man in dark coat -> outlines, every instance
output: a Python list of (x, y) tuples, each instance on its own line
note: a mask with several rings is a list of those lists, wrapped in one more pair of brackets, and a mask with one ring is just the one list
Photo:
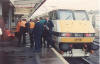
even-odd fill
[(40, 51), (41, 49), (39, 48), (41, 48), (40, 44), (41, 46), (41, 41), (42, 29), (44, 29), (40, 26), (42, 26), (40, 22), (38, 20), (35, 25), (34, 32), (34, 37), (35, 45), (35, 49), (36, 51)]
[(48, 19), (50, 18), (46, 17), (46, 22), (44, 27), (45, 27), (46, 31), (45, 35), (46, 34), (47, 46), (48, 48), (49, 46), (50, 45), (57, 50), (59, 49), (56, 47), (54, 42), (52, 38), (53, 32), (52, 30), (54, 26), (52, 21)]
[[(44, 36), (42, 37), (47, 40), (46, 40), (48, 43), (47, 43), (47, 47), (49, 47), (49, 39), (52, 40), (52, 28), (55, 26), (53, 24), (51, 20), (50, 21), (48, 17), (46, 17), (46, 21), (44, 25)], [(44, 41), (45, 41), (45, 40)]]
[(45, 47), (45, 43), (42, 41), (44, 34), (43, 36), (44, 30), (44, 25), (46, 22), (46, 20), (44, 18), (40, 17), (40, 22), (42, 30), (41, 41), (41, 45), (40, 45), (42, 49), (42, 47), (43, 43)]

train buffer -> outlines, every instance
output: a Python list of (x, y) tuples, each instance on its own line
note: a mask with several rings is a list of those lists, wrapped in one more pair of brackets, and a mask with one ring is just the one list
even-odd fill
[[(28, 47), (11, 47), (7, 46), (9, 47), (0, 47), (0, 61), (1, 59), (0, 64), (68, 64), (66, 60), (64, 60), (64, 58), (53, 48), (42, 48), (41, 52), (36, 52), (32, 49)], [(5, 61), (6, 59), (6, 63)]]

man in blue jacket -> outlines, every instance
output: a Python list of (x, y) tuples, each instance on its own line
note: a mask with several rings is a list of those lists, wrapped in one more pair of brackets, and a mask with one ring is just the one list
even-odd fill
[(61, 52), (59, 48), (57, 48), (53, 39), (52, 40), (52, 36), (54, 33), (52, 30), (54, 26), (53, 22), (48, 18), (50, 17), (46, 17), (46, 22), (44, 26), (46, 31), (45, 35), (46, 34), (47, 47), (49, 47), (50, 44), (53, 48), (54, 48), (60, 53)]
[(41, 45), (40, 43), (41, 49), (43, 44), (45, 45), (43, 41), (42, 41), (44, 29), (44, 25), (46, 22), (46, 20), (41, 17), (40, 18), (40, 22), (42, 30), (41, 41)]
[(48, 18), (50, 17), (46, 17), (46, 22), (44, 28), (45, 26), (45, 31), (47, 43), (47, 47), (49, 47), (49, 45), (50, 45), (56, 49), (57, 49), (54, 42), (52, 38), (53, 32), (52, 30), (54, 26), (53, 22)]
[(40, 22), (38, 20), (35, 25), (34, 32), (34, 36), (35, 46), (35, 50), (39, 52), (41, 49), (40, 50), (41, 46), (41, 40), (42, 30), (43, 28)]

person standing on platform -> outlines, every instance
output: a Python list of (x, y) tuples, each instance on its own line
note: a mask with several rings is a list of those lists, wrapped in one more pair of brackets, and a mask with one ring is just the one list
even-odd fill
[(26, 19), (22, 19), (20, 27), (19, 39), (18, 46), (20, 46), (21, 42), (22, 37), (23, 38), (22, 43), (23, 41), (22, 45), (25, 46), (26, 42), (26, 28), (25, 23), (26, 25)]
[(44, 27), (44, 23), (45, 25), (46, 20), (41, 17), (40, 18), (40, 22), (42, 30), (41, 41), (41, 45), (40, 45), (42, 49), (42, 47), (43, 43), (45, 47), (45, 42), (42, 41), (43, 37)]
[(6, 39), (5, 27), (5, 23), (3, 18), (4, 17), (0, 16), (0, 27), (2, 31), (2, 34), (0, 39), (2, 40), (2, 41)]
[(20, 28), (21, 24), (21, 20), (19, 20), (16, 27), (16, 37), (19, 38)]
[(40, 22), (36, 19), (35, 21), (36, 25), (35, 23), (34, 33), (34, 37), (35, 45), (35, 49), (37, 52), (41, 51), (41, 39), (43, 28)]
[(30, 25), (29, 21), (30, 22), (29, 20), (25, 25), (26, 27), (26, 32), (29, 33)]
[(34, 47), (34, 32), (35, 22), (32, 21), (32, 19), (30, 19), (29, 26), (29, 31), (30, 41), (31, 47), (30, 45), (31, 48)]
[(47, 29), (46, 31), (45, 26), (43, 32), (42, 38), (43, 36), (43, 41), (42, 41), (44, 45), (45, 48), (46, 46), (46, 41)]
[(53, 22), (48, 18), (50, 17), (46, 17), (46, 22), (44, 26), (46, 30), (46, 36), (47, 44), (48, 48), (50, 44), (53, 48), (55, 48), (59, 53), (60, 51), (58, 47), (57, 49), (57, 45), (56, 47), (55, 43), (52, 38), (53, 32), (52, 30), (54, 26)]
[(0, 41), (1, 41), (2, 29), (0, 27)]

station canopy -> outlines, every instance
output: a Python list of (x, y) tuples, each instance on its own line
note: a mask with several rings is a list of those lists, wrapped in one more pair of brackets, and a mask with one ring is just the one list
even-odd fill
[(60, 9), (65, 9), (78, 10), (99, 10), (99, 0), (46, 0), (46, 2), (35, 12), (34, 13), (31, 17), (31, 18), (35, 17), (39, 15), (43, 15), (43, 14), (53, 10)]
[(15, 10), (15, 15), (22, 15), (27, 16), (37, 8), (44, 0), (11, 0), (14, 2)]

